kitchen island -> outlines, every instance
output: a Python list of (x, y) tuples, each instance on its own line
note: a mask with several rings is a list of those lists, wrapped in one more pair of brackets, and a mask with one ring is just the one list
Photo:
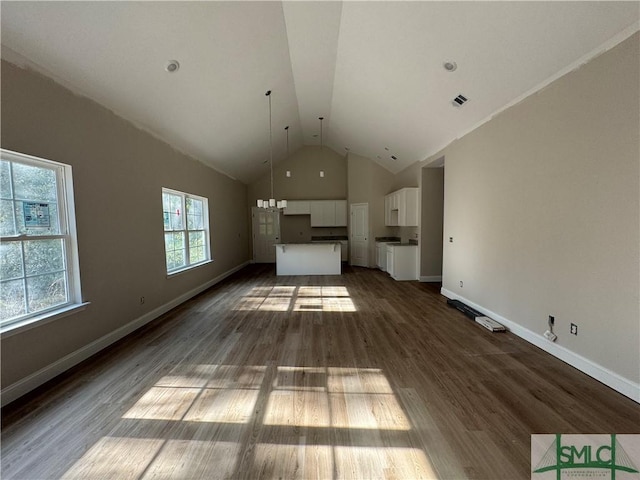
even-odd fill
[(276, 252), (276, 272), (277, 276), (288, 275), (341, 275), (341, 245), (339, 241), (334, 243), (297, 243), (275, 244)]

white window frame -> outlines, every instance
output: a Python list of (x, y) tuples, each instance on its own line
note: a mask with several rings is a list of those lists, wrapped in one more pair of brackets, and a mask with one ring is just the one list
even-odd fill
[[(56, 172), (58, 219), (60, 230), (59, 234), (49, 235), (32, 235), (25, 233), (0, 237), (0, 242), (19, 242), (58, 239), (63, 239), (65, 263), (65, 278), (67, 285), (67, 302), (9, 319), (0, 322), (0, 332), (4, 337), (62, 317), (86, 307), (89, 303), (83, 303), (81, 289), (73, 188), (72, 167), (65, 164), (0, 148), (0, 159), (13, 163), (18, 163), (52, 170)], [(23, 257), (23, 270), (25, 261)]]
[[(181, 273), (212, 262), (210, 243), (210, 234), (209, 215), (208, 198), (172, 189), (166, 187), (162, 187), (162, 198), (163, 224), (165, 211), (164, 204), (164, 193), (181, 197), (181, 211), (184, 213), (181, 215), (182, 229), (173, 229), (167, 230), (163, 228), (163, 243), (165, 246), (165, 266), (168, 277)], [(167, 263), (167, 254), (165, 236), (169, 232), (183, 232), (185, 241), (185, 264), (179, 267), (169, 269)], [(187, 222), (186, 201), (188, 197), (203, 203), (202, 214), (202, 221), (203, 229), (189, 230)], [(189, 256), (189, 232), (203, 232), (205, 239), (204, 245), (205, 251), (205, 259), (195, 263), (190, 263)]]

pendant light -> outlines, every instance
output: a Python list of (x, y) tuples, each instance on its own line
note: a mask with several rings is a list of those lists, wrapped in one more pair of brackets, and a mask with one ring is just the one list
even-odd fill
[[(285, 126), (284, 129), (286, 133), (286, 158), (288, 159), (290, 154), (289, 151), (289, 126)], [(287, 178), (291, 178), (291, 171), (287, 169), (286, 174), (285, 174)]]
[[(324, 117), (317, 117), (320, 121), (320, 148), (322, 151), (323, 147), (323, 123)], [(320, 170), (319, 175), (321, 178), (325, 178), (325, 174), (324, 170)]]
[(271, 90), (269, 90), (264, 94), (268, 97), (269, 107), (269, 146), (270, 178), (271, 195), (268, 201), (260, 199), (257, 200), (257, 205), (259, 208), (282, 209), (287, 207), (287, 200), (280, 200), (276, 201), (274, 194), (273, 165), (273, 152), (272, 129), (272, 113), (271, 94)]

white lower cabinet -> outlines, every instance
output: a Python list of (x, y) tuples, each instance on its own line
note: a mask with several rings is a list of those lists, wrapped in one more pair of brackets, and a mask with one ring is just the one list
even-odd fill
[(391, 277), (398, 281), (413, 280), (418, 280), (418, 245), (387, 244), (386, 250), (387, 254), (387, 270)]
[(393, 273), (394, 271), (394, 254), (393, 250), (391, 246), (387, 246), (386, 251), (386, 271), (393, 277), (392, 271)]
[[(376, 264), (379, 269), (386, 272), (388, 270), (387, 265), (387, 245), (393, 242), (376, 242)], [(392, 243), (397, 243), (396, 241)]]

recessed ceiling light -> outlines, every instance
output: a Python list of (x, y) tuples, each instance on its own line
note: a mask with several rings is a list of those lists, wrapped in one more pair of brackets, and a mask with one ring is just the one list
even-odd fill
[(449, 72), (452, 72), (456, 70), (457, 69), (457, 65), (456, 62), (452, 61), (448, 61), (443, 63), (443, 67)]
[(165, 68), (166, 71), (170, 73), (174, 73), (179, 70), (180, 66), (179, 62), (176, 60), (170, 60), (167, 64)]

